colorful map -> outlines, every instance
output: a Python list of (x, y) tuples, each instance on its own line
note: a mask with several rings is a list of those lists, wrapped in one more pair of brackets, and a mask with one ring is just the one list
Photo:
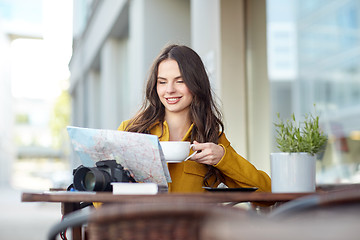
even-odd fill
[(171, 181), (170, 175), (162, 153), (158, 137), (154, 135), (111, 130), (86, 128), (68, 126), (67, 130), (69, 134), (73, 148), (79, 157), (83, 165), (87, 167), (94, 167), (97, 161), (106, 160), (117, 160), (117, 162), (134, 174), (136, 182), (150, 182), (167, 187), (167, 183)]

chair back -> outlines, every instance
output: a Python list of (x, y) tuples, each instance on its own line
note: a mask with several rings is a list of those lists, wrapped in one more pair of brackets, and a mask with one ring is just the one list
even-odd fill
[(246, 215), (246, 210), (235, 207), (230, 207), (222, 205), (207, 204), (163, 203), (153, 203), (145, 204), (118, 204), (104, 205), (93, 214), (89, 220), (87, 231), (90, 240), (113, 240), (117, 239), (128, 240), (159, 240), (163, 239), (180, 240), (196, 240), (201, 239), (201, 229), (205, 221), (210, 218), (232, 214), (242, 214)]
[(355, 187), (353, 188), (343, 189), (325, 193), (311, 195), (294, 200), (284, 204), (274, 209), (269, 215), (270, 218), (280, 218), (293, 217), (299, 215), (310, 215), (339, 214), (352, 214), (355, 212), (360, 213), (360, 187)]

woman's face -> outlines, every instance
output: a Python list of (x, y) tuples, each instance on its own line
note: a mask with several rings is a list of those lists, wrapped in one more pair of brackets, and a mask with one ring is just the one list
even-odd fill
[(190, 105), (193, 99), (193, 96), (188, 88), (185, 83), (180, 72), (178, 64), (175, 60), (171, 59), (166, 59), (160, 63), (158, 67), (157, 86), (157, 93), (161, 101), (165, 108), (165, 113), (181, 113), (188, 112), (190, 108)]

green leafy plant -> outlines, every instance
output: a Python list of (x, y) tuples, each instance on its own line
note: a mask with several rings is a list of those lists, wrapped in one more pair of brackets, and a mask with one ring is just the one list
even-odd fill
[(280, 118), (280, 113), (277, 114), (279, 122), (274, 124), (277, 132), (276, 141), (278, 145), (279, 150), (283, 152), (306, 152), (312, 154), (312, 155), (317, 154), (325, 150), (325, 148), (327, 141), (327, 137), (319, 127), (319, 117), (311, 114), (305, 115), (305, 120), (302, 122), (297, 122), (295, 118), (295, 113), (292, 114), (292, 119), (285, 122)]

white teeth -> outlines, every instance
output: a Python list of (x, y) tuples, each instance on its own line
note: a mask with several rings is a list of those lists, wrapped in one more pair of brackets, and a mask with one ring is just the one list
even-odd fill
[(169, 98), (166, 100), (171, 101), (175, 101), (179, 98)]

